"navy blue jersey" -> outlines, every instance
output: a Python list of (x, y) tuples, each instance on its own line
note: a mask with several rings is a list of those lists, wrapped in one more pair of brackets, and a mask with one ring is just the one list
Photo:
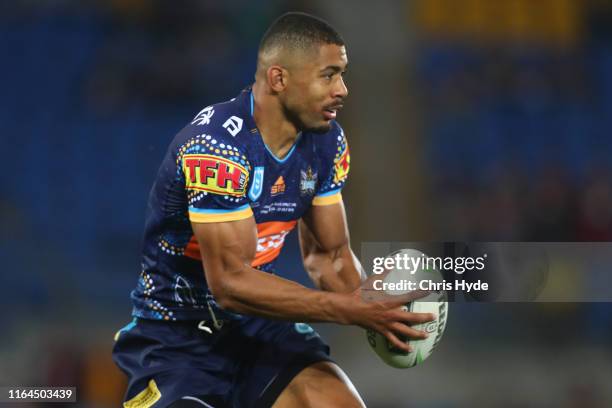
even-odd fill
[(277, 158), (265, 145), (252, 117), (253, 99), (251, 89), (246, 89), (237, 97), (227, 102), (209, 106), (200, 111), (190, 123), (178, 133), (170, 145), (158, 173), (149, 197), (146, 220), (141, 274), (136, 288), (131, 295), (134, 306), (133, 316), (151, 319), (169, 320), (208, 319), (211, 307), (217, 308), (206, 282), (201, 260), (202, 256), (191, 227), (191, 222), (202, 223), (231, 221), (254, 217), (257, 225), (257, 250), (252, 266), (265, 272), (274, 272), (274, 264), (280, 253), (286, 236), (295, 226), (311, 205), (329, 205), (341, 201), (340, 191), (348, 175), (350, 159), (346, 139), (340, 126), (333, 120), (330, 131), (324, 134), (301, 132), (293, 147), (283, 159)]

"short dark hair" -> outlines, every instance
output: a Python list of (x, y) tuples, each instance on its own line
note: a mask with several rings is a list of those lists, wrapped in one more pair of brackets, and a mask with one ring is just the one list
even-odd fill
[(314, 45), (323, 44), (328, 44), (345, 45), (344, 41), (338, 32), (327, 22), (319, 18), (309, 14), (301, 12), (288, 12), (277, 18), (267, 30), (260, 43), (259, 50), (260, 53), (270, 48), (278, 46), (286, 46), (296, 49), (306, 50)]

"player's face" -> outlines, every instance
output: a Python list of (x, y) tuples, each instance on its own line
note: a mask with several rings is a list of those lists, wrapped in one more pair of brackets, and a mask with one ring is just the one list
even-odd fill
[(313, 53), (313, 57), (304, 63), (292, 73), (291, 85), (287, 89), (284, 107), (287, 115), (296, 125), (300, 129), (323, 133), (329, 131), (331, 127), (331, 121), (335, 119), (338, 111), (342, 108), (344, 98), (349, 94), (343, 78), (348, 62), (345, 47), (332, 44), (320, 45), (318, 52)]

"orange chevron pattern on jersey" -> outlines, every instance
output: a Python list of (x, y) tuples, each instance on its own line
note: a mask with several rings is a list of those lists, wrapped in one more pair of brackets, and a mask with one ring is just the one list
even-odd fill
[[(272, 261), (278, 257), (283, 246), (286, 237), (297, 224), (297, 220), (283, 222), (275, 221), (265, 222), (257, 225), (257, 247), (255, 257), (251, 264), (252, 267), (256, 267)], [(198, 260), (202, 259), (198, 243), (194, 235), (192, 236), (184, 251), (184, 255), (190, 258)]]
[(297, 220), (283, 222), (281, 221), (275, 221), (265, 222), (257, 225), (258, 234), (256, 257), (251, 264), (252, 267), (256, 267), (270, 262), (278, 257), (284, 244), (285, 238), (289, 233), (297, 224)]
[(193, 259), (200, 260), (202, 259), (199, 244), (196, 239), (195, 235), (192, 235), (190, 240), (184, 250), (184, 254), (185, 256)]

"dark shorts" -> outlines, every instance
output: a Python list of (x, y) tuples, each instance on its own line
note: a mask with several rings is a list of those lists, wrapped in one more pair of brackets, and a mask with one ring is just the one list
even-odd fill
[(114, 361), (128, 375), (129, 383), (125, 398), (127, 407), (165, 407), (177, 400), (186, 399), (201, 402), (204, 407), (270, 407), (290, 381), (304, 368), (316, 362), (329, 361), (329, 347), (310, 326), (305, 324), (266, 320), (262, 318), (246, 317), (241, 320), (226, 322), (220, 330), (202, 328), (198, 328), (198, 321), (170, 322), (137, 319), (118, 333), (113, 352)]

